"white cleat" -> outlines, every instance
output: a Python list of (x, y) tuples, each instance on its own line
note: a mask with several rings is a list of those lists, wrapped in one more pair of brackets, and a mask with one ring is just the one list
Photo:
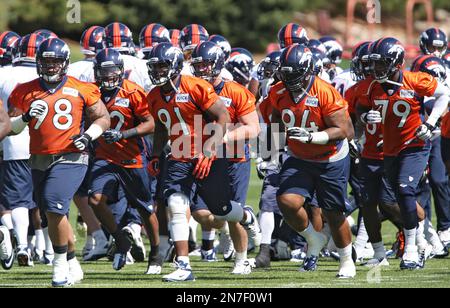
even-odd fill
[(222, 248), (223, 256), (225, 261), (230, 261), (233, 257), (235, 255), (235, 251), (233, 243), (231, 238), (230, 235), (224, 232), (221, 232), (220, 235), (220, 245)]
[(244, 225), (244, 227), (247, 232), (249, 240), (252, 240), (255, 247), (259, 247), (261, 243), (261, 232), (257, 217), (255, 215), (251, 206), (247, 205), (245, 207), (244, 205), (244, 210), (249, 216), (250, 214), (252, 218), (252, 222), (246, 225)]
[(83, 255), (83, 261), (96, 261), (107, 256), (108, 249), (109, 247), (109, 243), (105, 241), (106, 242), (100, 242), (95, 244), (94, 248), (91, 250), (85, 255)]
[(55, 287), (68, 287), (73, 285), (73, 279), (71, 275), (70, 276), (70, 271), (68, 262), (66, 261), (65, 263), (53, 265), (53, 269), (52, 286)]
[(363, 265), (370, 268), (371, 267), (384, 266), (388, 266), (390, 265), (387, 259), (385, 258), (378, 259), (374, 258), (367, 261), (368, 262), (361, 264)]
[(439, 237), (442, 243), (445, 247), (450, 248), (450, 229), (446, 229), (448, 230), (440, 231), (438, 233)]
[(0, 262), (3, 269), (8, 270), (12, 268), (14, 261), (14, 254), (9, 231), (5, 226), (0, 226), (0, 231), (3, 235), (4, 239), (0, 244)]
[(161, 274), (162, 268), (162, 266), (158, 265), (154, 264), (156, 265), (149, 265), (146, 273), (148, 275), (157, 275)]
[(26, 267), (34, 267), (34, 263), (32, 259), (31, 254), (28, 249), (29, 248), (21, 248), (17, 253), (17, 258), (19, 266)]
[(123, 230), (128, 238), (132, 244), (131, 249), (131, 254), (136, 262), (142, 262), (145, 260), (146, 256), (146, 249), (142, 239), (141, 234), (136, 232), (129, 226), (125, 226), (125, 227), (121, 229)]
[(250, 261), (248, 260), (244, 260), (244, 261), (237, 263), (235, 263), (234, 267), (231, 273), (231, 274), (238, 275), (247, 275), (251, 274), (252, 270), (252, 265)]
[(178, 282), (191, 281), (195, 281), (195, 279), (191, 268), (189, 264), (179, 261), (181, 262), (174, 262), (175, 265), (177, 269), (173, 272), (167, 275), (164, 275), (162, 280), (165, 282)]
[(75, 283), (79, 283), (83, 280), (84, 276), (84, 274), (79, 262), (78, 261), (76, 258), (71, 259), (73, 260), (68, 261), (69, 267), (69, 273), (72, 278), (74, 284)]
[(342, 279), (350, 279), (355, 277), (356, 275), (356, 269), (355, 264), (351, 261), (344, 261), (346, 262), (341, 262), (338, 274), (337, 273), (337, 278)]

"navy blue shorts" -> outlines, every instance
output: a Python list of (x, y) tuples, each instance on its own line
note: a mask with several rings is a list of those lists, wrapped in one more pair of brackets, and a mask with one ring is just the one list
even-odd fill
[[(231, 194), (231, 200), (239, 203), (243, 206), (246, 204), (248, 188), (250, 179), (251, 163), (250, 160), (245, 162), (229, 162), (228, 167), (228, 172), (230, 184)], [(204, 209), (209, 209), (201, 196), (197, 195), (190, 207), (192, 212)]]
[(92, 162), (90, 161), (89, 163), (88, 170), (82, 183), (76, 193), (79, 197), (88, 197), (89, 195), (89, 191), (91, 179), (91, 174)]
[[(442, 137), (441, 138), (441, 152), (444, 163), (449, 164), (450, 162), (450, 138)], [(449, 171), (450, 173), (450, 170)]]
[(360, 162), (360, 176), (362, 187), (361, 191), (363, 204), (368, 204), (372, 205), (385, 204), (391, 205), (397, 203), (395, 196), (394, 190), (388, 181), (385, 175), (384, 166), (384, 162), (381, 160), (368, 159), (362, 158)]
[(151, 183), (146, 168), (124, 168), (104, 160), (96, 160), (93, 164), (91, 172), (91, 178), (90, 195), (101, 194), (107, 196), (109, 203), (117, 203), (124, 195), (130, 206), (137, 208), (141, 208), (151, 213), (153, 212), (153, 202), (150, 190)]
[(305, 197), (307, 204), (312, 200), (314, 193), (316, 193), (319, 206), (324, 210), (346, 212), (345, 199), (347, 190), (348, 168), (349, 160), (346, 158), (334, 163), (322, 163), (305, 161), (290, 156), (283, 165), (280, 174), (280, 187), (277, 193), (277, 197), (284, 194), (295, 194)]
[(172, 160), (168, 160), (166, 178), (164, 184), (164, 200), (167, 200), (173, 193), (181, 192), (189, 198), (192, 204), (198, 204), (197, 200), (200, 196), (208, 208), (214, 215), (224, 216), (230, 212), (232, 208), (230, 203), (231, 197), (230, 183), (228, 173), (228, 163), (227, 159), (217, 159), (212, 164), (209, 175), (206, 179), (200, 181), (196, 180), (192, 174), (194, 167), (194, 163), (190, 162), (183, 162)]
[(280, 173), (277, 171), (269, 170), (266, 175), (263, 181), (261, 196), (259, 204), (260, 211), (271, 212), (281, 215), (276, 198), (277, 192), (279, 188), (280, 180)]
[(162, 201), (164, 200), (164, 185), (167, 174), (167, 168), (168, 162), (167, 153), (163, 152), (160, 157), (159, 164), (160, 172), (157, 177), (155, 181), (155, 200)]
[(31, 173), (31, 169), (27, 160), (13, 160), (11, 161), (3, 161), (3, 167), (1, 185), (1, 193), (2, 197), (1, 199), (4, 206), (7, 210), (12, 210), (21, 207), (29, 209), (33, 209), (37, 206), (33, 200), (33, 182)]
[(407, 148), (394, 157), (390, 156), (385, 156), (384, 161), (384, 170), (389, 183), (394, 190), (394, 191), (398, 200), (398, 190), (400, 186), (409, 186), (415, 191), (417, 191), (418, 186), (427, 165), (430, 152), (430, 148)]
[(69, 213), (71, 201), (76, 192), (80, 186), (84, 178), (88, 168), (86, 165), (78, 164), (73, 164), (57, 163), (49, 169), (45, 171), (34, 169), (32, 171), (32, 175), (35, 199), (41, 211), (53, 213), (61, 215), (66, 215)]

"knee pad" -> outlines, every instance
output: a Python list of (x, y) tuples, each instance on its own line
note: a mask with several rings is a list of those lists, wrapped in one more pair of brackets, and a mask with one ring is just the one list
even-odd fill
[(228, 206), (228, 210), (230, 206), (231, 207), (231, 211), (230, 209), (226, 215), (224, 210), (222, 213), (215, 213), (211, 211), (217, 219), (222, 220), (233, 222), (241, 222), (244, 216), (244, 210), (240, 203), (234, 202), (235, 201), (230, 201), (230, 205)]
[(404, 223), (404, 227), (407, 229), (411, 229), (416, 227), (418, 222), (418, 218), (416, 200), (415, 189), (410, 186), (399, 185), (398, 190), (399, 203)]
[(167, 200), (170, 217), (169, 226), (173, 240), (175, 241), (187, 241), (189, 238), (189, 224), (187, 218), (187, 212), (189, 208), (189, 201), (188, 197), (181, 193), (173, 193)]

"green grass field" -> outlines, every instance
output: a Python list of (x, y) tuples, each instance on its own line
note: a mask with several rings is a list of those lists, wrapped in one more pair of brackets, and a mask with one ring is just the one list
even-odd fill
[[(199, 257), (192, 257), (192, 264), (196, 278), (195, 282), (174, 284), (161, 282), (161, 276), (145, 276), (146, 263), (137, 263), (126, 267), (119, 272), (114, 271), (110, 263), (104, 260), (93, 263), (81, 263), (85, 273), (85, 279), (82, 284), (75, 286), (81, 288), (151, 288), (155, 287), (174, 288), (296, 288), (336, 287), (338, 288), (351, 287), (450, 287), (450, 258), (440, 260), (434, 259), (429, 261), (424, 270), (412, 271), (399, 271), (399, 260), (390, 260), (391, 266), (372, 271), (362, 266), (358, 266), (358, 273), (355, 279), (343, 281), (335, 278), (339, 264), (331, 259), (321, 259), (318, 271), (311, 273), (298, 273), (299, 263), (287, 262), (272, 262), (272, 268), (268, 270), (255, 270), (250, 276), (237, 277), (230, 274), (232, 263), (220, 261), (213, 263), (200, 262)], [(10, 271), (0, 271), (0, 287), (38, 287), (45, 288), (50, 286), (51, 278), (51, 267), (37, 264), (34, 268), (20, 268), (16, 266)], [(256, 210), (258, 205), (261, 183), (253, 170), (248, 201)], [(386, 245), (391, 245), (395, 236), (395, 230), (390, 223), (384, 223), (383, 228), (383, 233)], [(80, 254), (85, 240), (80, 237), (77, 242), (77, 254)], [(173, 269), (170, 263), (164, 263), (163, 274), (170, 273)], [(74, 223), (75, 216), (73, 211), (70, 219)], [(255, 257), (252, 253), (249, 257)]]

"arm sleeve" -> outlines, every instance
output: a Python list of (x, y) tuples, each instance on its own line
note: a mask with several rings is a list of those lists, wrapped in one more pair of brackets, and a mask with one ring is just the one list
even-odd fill
[(426, 73), (419, 72), (417, 75), (416, 83), (414, 87), (414, 89), (417, 94), (422, 97), (430, 96), (434, 96), (434, 94), (438, 86), (438, 83), (436, 79), (432, 76)]
[(99, 89), (96, 85), (85, 83), (87, 84), (83, 85), (81, 94), (87, 106), (89, 107), (97, 103), (101, 98), (101, 94)]
[(319, 98), (319, 102), (321, 106), (322, 114), (324, 116), (328, 116), (334, 113), (339, 110), (344, 109), (348, 109), (348, 104), (346, 100), (342, 98), (342, 96), (338, 93), (336, 89), (330, 85), (326, 91), (323, 91)]
[(447, 109), (449, 104), (450, 98), (450, 89), (442, 83), (438, 83), (436, 88), (434, 92), (434, 96), (436, 99), (435, 103), (430, 115), (427, 120), (427, 123), (432, 124), (430, 125), (435, 126), (440, 117), (442, 116)]

